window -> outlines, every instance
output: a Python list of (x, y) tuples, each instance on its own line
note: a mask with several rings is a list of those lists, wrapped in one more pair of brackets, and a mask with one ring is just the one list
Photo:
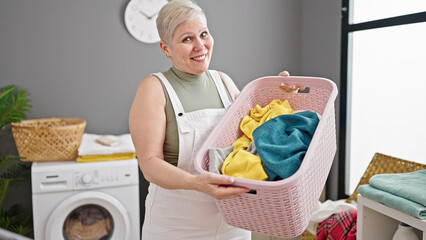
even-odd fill
[(374, 1), (362, 0), (343, 0), (342, 35), (342, 62), (340, 99), (341, 103), (339, 161), (339, 197), (343, 198), (352, 193), (373, 156), (377, 152), (395, 157), (426, 164), (426, 105), (426, 71), (426, 1), (422, 0), (378, 0)]
[(351, 24), (366, 22), (376, 20), (383, 19), (415, 13), (419, 13), (426, 10), (426, 1), (422, 0), (373, 0), (375, 1), (367, 0), (353, 0), (349, 3), (352, 4), (350, 13), (349, 20)]

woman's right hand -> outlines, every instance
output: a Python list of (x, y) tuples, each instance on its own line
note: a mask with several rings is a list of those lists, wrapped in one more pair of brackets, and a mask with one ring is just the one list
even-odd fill
[(216, 174), (212, 173), (202, 173), (194, 177), (195, 190), (206, 193), (207, 194), (218, 200), (234, 198), (238, 196), (239, 194), (244, 193), (249, 191), (250, 189), (242, 187), (234, 186), (230, 185), (234, 182), (234, 178), (229, 176)]

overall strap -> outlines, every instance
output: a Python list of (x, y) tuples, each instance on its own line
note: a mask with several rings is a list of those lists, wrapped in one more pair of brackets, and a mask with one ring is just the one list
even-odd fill
[(170, 83), (164, 75), (160, 72), (151, 74), (159, 78), (163, 83), (168, 93), (176, 116), (182, 115), (184, 113), (184, 109), (176, 93)]
[(226, 87), (223, 83), (223, 82), (217, 70), (209, 70), (209, 72), (213, 79), (215, 83), (219, 93), (220, 97), (225, 108), (227, 108), (231, 103), (231, 102), (227, 94)]

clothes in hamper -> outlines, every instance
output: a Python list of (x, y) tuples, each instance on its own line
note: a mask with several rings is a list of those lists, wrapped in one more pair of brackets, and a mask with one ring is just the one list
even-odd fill
[(370, 185), (376, 188), (393, 194), (407, 199), (420, 204), (426, 207), (426, 170), (419, 170), (414, 172), (391, 174), (380, 174), (372, 176), (369, 181)]
[(283, 101), (277, 99), (273, 99), (269, 104), (262, 108), (258, 104), (250, 110), (250, 115), (243, 118), (240, 125), (240, 128), (243, 133), (253, 141), (252, 133), (256, 128), (264, 123), (269, 120), (280, 115), (287, 114), (293, 114), (294, 111), (287, 100)]
[(317, 240), (356, 240), (357, 224), (357, 210), (349, 210), (347, 211), (343, 211), (333, 215), (329, 218), (323, 221), (319, 226), (317, 230)]
[(370, 199), (386, 205), (392, 208), (405, 213), (411, 216), (421, 219), (426, 219), (426, 207), (422, 205), (404, 198), (398, 196), (388, 192), (377, 189), (368, 184), (359, 186), (358, 191), (361, 195)]
[(225, 148), (210, 148), (209, 151), (209, 172), (214, 173), (220, 174), (220, 170), (224, 161), (229, 154), (233, 151), (233, 147), (232, 145)]
[(233, 150), (224, 161), (221, 170), (222, 174), (237, 177), (258, 180), (266, 180), (269, 176), (264, 172), (261, 159), (256, 155), (251, 154), (246, 151), (249, 145), (253, 140), (252, 132), (260, 125), (273, 118), (283, 114), (292, 114), (294, 112), (287, 100), (283, 101), (275, 99), (263, 108), (257, 105), (250, 110), (250, 115), (244, 117), (240, 123), (240, 130), (242, 131), (243, 135), (233, 143)]
[(294, 174), (299, 168), (319, 122), (318, 116), (315, 112), (309, 111), (304, 111), (292, 114), (280, 115), (268, 121), (257, 128), (253, 132), (254, 141), (259, 155), (262, 160), (264, 169), (268, 177), (267, 181), (274, 181), (287, 178)]
[[(234, 147), (232, 145), (225, 148), (210, 148), (209, 151), (209, 172), (221, 174), (220, 170), (222, 167), (224, 161), (228, 155), (232, 152)], [(257, 155), (257, 151), (253, 141), (251, 142), (247, 148), (246, 151), (252, 154)]]

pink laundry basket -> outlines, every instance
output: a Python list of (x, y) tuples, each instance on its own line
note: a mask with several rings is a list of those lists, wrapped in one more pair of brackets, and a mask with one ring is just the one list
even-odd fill
[[(246, 193), (242, 194), (236, 198), (215, 201), (226, 222), (233, 226), (268, 235), (284, 238), (292, 238), (301, 234), (306, 229), (317, 201), (323, 189), (336, 152), (336, 137), (334, 104), (337, 94), (337, 87), (332, 81), (323, 78), (307, 77), (264, 77), (253, 81), (246, 85), (237, 98), (228, 109), (225, 115), (212, 131), (196, 155), (195, 166), (199, 174), (209, 170), (209, 161), (208, 150), (213, 147), (224, 148), (229, 146), (242, 135), (239, 126), (241, 119), (258, 103), (262, 108), (275, 99), (288, 100), (293, 110), (309, 110), (320, 114), (321, 118), (305, 156), (298, 171), (288, 178), (277, 181), (264, 181), (236, 178), (234, 185), (241, 186), (256, 190), (256, 194)], [(294, 93), (287, 93), (279, 88), (280, 83), (295, 84), (309, 88), (302, 92)]]

